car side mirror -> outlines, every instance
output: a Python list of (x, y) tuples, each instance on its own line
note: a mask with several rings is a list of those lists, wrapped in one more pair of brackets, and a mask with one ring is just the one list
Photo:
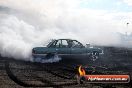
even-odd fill
[(90, 44), (86, 44), (86, 47), (89, 48), (90, 46)]

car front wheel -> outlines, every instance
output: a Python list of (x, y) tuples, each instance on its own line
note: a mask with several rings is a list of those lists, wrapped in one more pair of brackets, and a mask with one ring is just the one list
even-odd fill
[(96, 61), (99, 57), (99, 53), (97, 52), (93, 52), (90, 54), (90, 58), (92, 61)]

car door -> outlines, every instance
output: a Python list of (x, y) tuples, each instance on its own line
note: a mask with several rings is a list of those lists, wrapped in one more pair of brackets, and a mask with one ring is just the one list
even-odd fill
[(73, 56), (80, 57), (84, 56), (85, 58), (87, 54), (86, 53), (87, 49), (79, 42), (75, 40), (71, 41), (71, 55)]
[(55, 49), (58, 54), (61, 55), (69, 55), (71, 53), (71, 49), (69, 48), (67, 40), (63, 39), (65, 40), (62, 39), (57, 41)]

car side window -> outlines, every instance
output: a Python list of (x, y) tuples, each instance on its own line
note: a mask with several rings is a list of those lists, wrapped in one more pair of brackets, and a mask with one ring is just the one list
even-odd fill
[(58, 40), (56, 44), (56, 48), (60, 48), (61, 46), (61, 40)]
[(67, 40), (62, 40), (62, 46), (60, 47), (64, 48), (68, 48), (68, 44)]
[(75, 41), (72, 41), (72, 47), (75, 48), (82, 48), (83, 47), (82, 44), (77, 41), (73, 40)]

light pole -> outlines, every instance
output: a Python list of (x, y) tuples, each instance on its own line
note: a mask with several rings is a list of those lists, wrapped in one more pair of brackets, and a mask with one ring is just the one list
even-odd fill
[(129, 23), (127, 21), (126, 25), (127, 27), (126, 36), (127, 36), (128, 27)]
[(129, 24), (129, 23), (125, 24), (127, 25), (127, 29)]

